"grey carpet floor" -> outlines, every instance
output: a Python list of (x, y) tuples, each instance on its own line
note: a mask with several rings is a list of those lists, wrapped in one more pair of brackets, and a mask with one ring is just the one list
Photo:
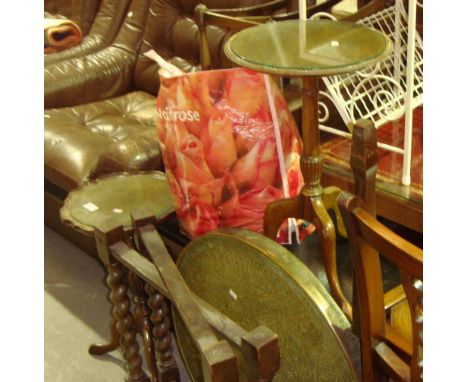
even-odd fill
[[(44, 350), (44, 381), (49, 382), (113, 382), (124, 381), (125, 375), (123, 358), (121, 352), (117, 350), (102, 356), (92, 356), (88, 354), (88, 346), (93, 343), (105, 343), (109, 338), (109, 328), (110, 304), (107, 299), (108, 290), (105, 284), (105, 271), (98, 261), (85, 253), (53, 231), (45, 227), (44, 232)], [(185, 371), (181, 366), (181, 381), (186, 382), (190, 381)], [(182, 362), (178, 359), (179, 367)]]

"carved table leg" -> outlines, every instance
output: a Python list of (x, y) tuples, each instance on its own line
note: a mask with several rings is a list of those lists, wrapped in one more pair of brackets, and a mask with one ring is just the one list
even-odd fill
[(135, 306), (135, 319), (139, 332), (142, 337), (144, 350), (147, 364), (151, 374), (151, 378), (152, 382), (156, 382), (158, 381), (155, 355), (152, 334), (152, 327), (150, 319), (150, 313), (146, 301), (146, 294), (144, 290), (144, 284), (133, 272), (129, 277), (130, 282), (133, 293), (133, 299)]
[(350, 321), (352, 317), (352, 311), (351, 306), (344, 295), (339, 282), (338, 277), (336, 261), (336, 238), (335, 229), (333, 222), (326, 209), (325, 205), (321, 196), (314, 196), (309, 198), (312, 205), (312, 221), (316, 227), (320, 236), (325, 268), (332, 296)]
[(90, 346), (88, 350), (89, 354), (96, 355), (102, 355), (106, 353), (110, 352), (116, 349), (119, 345), (119, 339), (120, 337), (116, 327), (117, 323), (116, 319), (112, 318), (111, 320), (110, 327), (111, 339), (109, 344), (94, 344)]
[(343, 237), (347, 238), (347, 234), (346, 230), (341, 213), (338, 206), (338, 197), (342, 190), (335, 186), (330, 186), (325, 188), (322, 195), (323, 201), (327, 210), (333, 210), (335, 214), (337, 226), (338, 233)]
[(133, 315), (131, 311), (131, 302), (128, 293), (127, 271), (124, 266), (116, 262), (111, 262), (108, 267), (108, 273), (107, 282), (111, 291), (110, 298), (113, 304), (112, 315), (117, 322), (116, 327), (120, 335), (120, 344), (127, 366), (127, 382), (149, 382), (149, 378), (145, 374), (142, 369), (142, 360), (139, 351), (139, 346), (137, 341)]
[(304, 185), (297, 197), (273, 202), (268, 205), (264, 217), (264, 234), (271, 239), (275, 239), (277, 231), (281, 223), (288, 217), (302, 218), (313, 222), (320, 236), (325, 268), (332, 295), (347, 317), (351, 319), (351, 306), (345, 297), (339, 284), (336, 262), (336, 235), (334, 226), (326, 208), (333, 208), (337, 214), (337, 223), (340, 234), (346, 235), (343, 223), (335, 201), (339, 190), (335, 188), (329, 188), (324, 191), (320, 184), (321, 175), (323, 170), (323, 158), (320, 153), (320, 137), (318, 113), (318, 102), (319, 86), (317, 77), (304, 77), (303, 81), (302, 96), (303, 103), (302, 114), (302, 131), (303, 153), (300, 160), (301, 172), (304, 178)]
[(150, 316), (153, 326), (153, 334), (155, 338), (157, 353), (157, 360), (160, 382), (171, 382), (180, 380), (178, 367), (173, 356), (171, 344), (172, 340), (170, 332), (170, 322), (168, 314), (169, 310), (167, 304), (163, 295), (150, 285), (146, 284), (145, 288), (148, 294), (148, 304), (152, 312)]
[(279, 200), (269, 203), (265, 211), (263, 223), (264, 233), (265, 236), (271, 238), (269, 239), (275, 240), (278, 232), (278, 230), (285, 219), (292, 217), (300, 218), (302, 210), (301, 195), (297, 195), (299, 196), (293, 198), (287, 199), (283, 199)]
[[(331, 201), (336, 190), (332, 189), (326, 194), (320, 194), (313, 196), (305, 196), (306, 191), (294, 198), (278, 200), (269, 204), (266, 209), (264, 217), (264, 235), (274, 240), (281, 223), (287, 218), (293, 217), (298, 218), (303, 218), (313, 222), (317, 229), (321, 242), (325, 268), (332, 295), (347, 317), (351, 320), (351, 306), (345, 297), (339, 282), (336, 261), (336, 239), (335, 228), (332, 220), (327, 211), (327, 207), (333, 208), (335, 203)], [(340, 221), (341, 215), (337, 215), (338, 227), (343, 226), (340, 233), (346, 235), (342, 221)], [(323, 201), (327, 200), (327, 205)]]

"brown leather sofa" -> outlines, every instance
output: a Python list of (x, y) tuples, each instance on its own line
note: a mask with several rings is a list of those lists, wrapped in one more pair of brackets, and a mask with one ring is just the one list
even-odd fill
[(125, 18), (113, 43), (106, 48), (94, 53), (59, 62), (44, 68), (44, 105), (45, 109), (81, 104), (105, 99), (124, 93), (131, 85), (131, 77), (147, 19), (150, 0), (132, 0)]
[[(44, 122), (45, 128), (45, 178), (67, 192), (83, 182), (111, 172), (162, 169), (158, 143), (155, 136), (155, 96), (159, 88), (158, 65), (142, 54), (152, 48), (186, 72), (200, 69), (198, 31), (193, 16), (198, 0), (180, 2), (176, 0), (163, 2), (144, 0), (133, 0), (131, 5), (132, 23), (121, 29), (114, 43), (108, 48), (94, 54), (63, 62), (59, 70), (56, 65), (51, 69), (46, 70), (46, 106), (99, 101), (70, 107), (46, 110)], [(208, 26), (208, 39), (213, 56), (213, 66), (218, 67), (231, 65), (221, 49), (226, 36), (223, 30)], [(209, 6), (232, 6), (232, 1), (206, 1)], [(62, 87), (61, 78), (53, 78), (63, 72), (73, 86)], [(243, 6), (248, 2), (241, 0), (236, 5)], [(48, 92), (53, 87), (55, 91)]]
[(80, 28), (83, 35), (88, 34), (101, 2), (101, 0), (44, 0), (44, 11), (50, 14), (64, 16), (74, 21)]
[(59, 52), (48, 54), (44, 56), (44, 64), (45, 66), (76, 57), (82, 56), (93, 53), (110, 45), (113, 41), (121, 26), (122, 22), (130, 4), (130, 0), (102, 0), (99, 5), (99, 8), (90, 28), (89, 33), (85, 36), (80, 44), (76, 46)]

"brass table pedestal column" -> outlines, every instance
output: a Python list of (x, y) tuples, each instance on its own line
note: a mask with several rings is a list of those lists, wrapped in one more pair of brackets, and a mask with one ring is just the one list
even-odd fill
[[(303, 153), (300, 164), (305, 184), (297, 197), (273, 202), (267, 207), (264, 217), (264, 235), (274, 239), (281, 224), (286, 218), (301, 218), (314, 223), (320, 236), (326, 272), (332, 295), (345, 314), (350, 318), (351, 306), (346, 300), (339, 284), (336, 266), (336, 241), (335, 228), (327, 210), (332, 208), (336, 210), (336, 198), (340, 190), (336, 187), (322, 188), (320, 184), (323, 165), (323, 159), (320, 153), (320, 137), (318, 111), (319, 77), (357, 71), (378, 63), (392, 52), (392, 43), (386, 35), (376, 30), (361, 25), (348, 22), (324, 20), (303, 21), (297, 20), (268, 23), (246, 29), (232, 36), (225, 45), (226, 55), (235, 63), (241, 66), (269, 74), (290, 77), (301, 77), (303, 81), (302, 102), (302, 127)], [(341, 221), (337, 227), (341, 232)]]

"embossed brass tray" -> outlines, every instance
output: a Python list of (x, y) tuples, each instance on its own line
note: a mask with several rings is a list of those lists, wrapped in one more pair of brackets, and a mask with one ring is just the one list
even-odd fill
[[(178, 263), (179, 269), (191, 290), (247, 330), (251, 330), (259, 325), (264, 325), (279, 335), (281, 366), (273, 381), (316, 382), (349, 382), (358, 380), (359, 350), (357, 339), (350, 333), (350, 325), (339, 308), (309, 269), (283, 247), (262, 235), (239, 229), (223, 229), (195, 239), (181, 252)], [(193, 381), (199, 382), (203, 381), (199, 354), (175, 309), (173, 309), (174, 325), (180, 352)], [(238, 352), (240, 381), (247, 381), (244, 362)]]

